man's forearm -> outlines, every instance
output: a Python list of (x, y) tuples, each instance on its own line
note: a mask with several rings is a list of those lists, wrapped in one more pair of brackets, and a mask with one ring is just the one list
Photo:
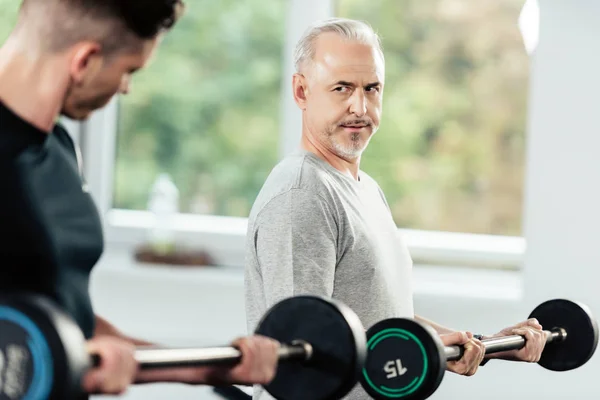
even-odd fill
[(182, 367), (180, 368), (159, 369), (141, 370), (139, 371), (136, 377), (135, 383), (140, 384), (162, 382), (169, 382), (187, 384), (195, 384), (199, 385), (203, 384), (208, 385), (217, 386), (225, 384), (230, 384), (218, 378), (216, 372), (218, 368), (212, 367), (202, 367), (186, 368)]

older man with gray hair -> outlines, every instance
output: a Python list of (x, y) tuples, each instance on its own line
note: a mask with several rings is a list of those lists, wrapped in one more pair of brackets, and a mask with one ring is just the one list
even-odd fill
[[(537, 362), (546, 341), (540, 325), (535, 320), (525, 321), (502, 331), (496, 335), (520, 334), (527, 337), (527, 346), (521, 350), (486, 356), (482, 343), (469, 332), (454, 331), (414, 314), (411, 274), (412, 262), (404, 239), (400, 236), (381, 188), (368, 174), (360, 169), (361, 156), (380, 124), (385, 74), (384, 56), (379, 37), (367, 23), (337, 18), (316, 23), (308, 29), (298, 43), (295, 54), (296, 72), (293, 76), (293, 97), (302, 113), (302, 135), (300, 148), (281, 161), (273, 170), (259, 193), (249, 217), (246, 248), (245, 290), (248, 328), (252, 331), (266, 310), (281, 299), (295, 295), (312, 294), (337, 299), (353, 309), (367, 328), (384, 319), (396, 317), (415, 318), (434, 327), (446, 345), (463, 344), (467, 350), (461, 360), (448, 363), (448, 370), (465, 375), (473, 375), (485, 357)], [(358, 384), (347, 399), (369, 399), (367, 393)], [(253, 398), (271, 398), (258, 387)]]

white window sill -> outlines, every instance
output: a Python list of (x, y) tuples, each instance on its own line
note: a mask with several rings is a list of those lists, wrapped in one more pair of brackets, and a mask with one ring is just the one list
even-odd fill
[[(466, 299), (467, 301), (482, 300), (517, 302), (521, 297), (521, 272), (517, 271), (463, 267), (417, 265), (413, 268), (414, 292), (415, 297)], [(225, 287), (243, 290), (244, 274), (242, 266), (209, 266), (195, 267), (142, 263), (135, 260), (131, 245), (108, 244), (105, 252), (94, 273), (113, 276), (117, 279), (121, 277), (133, 278), (138, 284), (159, 282), (164, 285), (178, 287)]]
[[(525, 250), (525, 240), (520, 237), (511, 237), (399, 229), (406, 240), (415, 265), (426, 265), (466, 267), (501, 270), (520, 271)], [(178, 214), (173, 220), (173, 228), (180, 243), (207, 251), (218, 265), (241, 267), (244, 263), (244, 249), (247, 224), (246, 218), (184, 214)], [(137, 211), (113, 209), (106, 214), (107, 243), (112, 244), (134, 246), (143, 242), (152, 223), (152, 215), (145, 211)]]

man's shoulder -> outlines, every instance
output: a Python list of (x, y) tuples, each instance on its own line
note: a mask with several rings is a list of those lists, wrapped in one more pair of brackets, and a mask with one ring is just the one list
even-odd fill
[(300, 192), (323, 197), (326, 193), (330, 193), (335, 184), (326, 168), (309, 153), (297, 151), (288, 155), (279, 162), (272, 170), (267, 178), (258, 195), (254, 204), (253, 210), (253, 214), (257, 214), (268, 204), (293, 192), (296, 193)]
[(327, 187), (334, 184), (331, 178), (330, 173), (320, 160), (316, 160), (316, 157), (307, 152), (294, 152), (283, 159), (273, 168), (262, 189), (275, 189), (275, 192), (285, 192), (294, 189), (298, 189), (310, 191), (320, 191), (323, 187)]

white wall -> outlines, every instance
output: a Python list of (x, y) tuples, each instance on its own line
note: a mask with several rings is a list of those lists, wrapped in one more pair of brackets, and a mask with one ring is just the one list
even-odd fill
[[(598, 241), (600, 226), (600, 118), (596, 117), (597, 95), (600, 91), (600, 3), (596, 0), (541, 0), (540, 39), (532, 69), (525, 222), (528, 245), (524, 274), (458, 271), (454, 283), (442, 271), (416, 267), (417, 291), (415, 303), (418, 312), (453, 327), (485, 332), (493, 331), (526, 318), (530, 310), (543, 300), (562, 296), (585, 301), (600, 315), (600, 292), (597, 288), (600, 280)], [(97, 310), (122, 327), (126, 332), (173, 345), (185, 344), (202, 345), (222, 344), (245, 331), (241, 272), (229, 269), (165, 272), (160, 268), (134, 266), (117, 250), (109, 249), (94, 275), (92, 291)], [(600, 391), (596, 379), (600, 374), (600, 360), (597, 356), (581, 369), (566, 373), (553, 373), (534, 365), (492, 361), (471, 379), (448, 374), (433, 399), (491, 400), (496, 399), (599, 399)], [(126, 399), (212, 398), (207, 390), (176, 385), (153, 385), (131, 389)], [(437, 295), (440, 282), (447, 278), (448, 282), (442, 283), (443, 295)]]
[[(558, 0), (543, 0), (541, 4), (541, 35), (533, 72), (528, 161), (528, 177), (525, 222), (528, 250), (526, 255), (525, 300), (535, 304), (549, 297), (567, 297), (587, 303), (596, 314), (600, 316), (600, 269), (600, 254), (598, 245), (600, 222), (600, 127), (598, 94), (600, 90), (600, 2), (593, 0), (563, 1)], [(552, 377), (541, 372), (529, 375), (538, 386), (543, 387), (556, 398), (599, 399), (600, 391), (597, 380), (600, 375), (600, 356), (596, 355), (584, 369)], [(522, 392), (524, 396), (536, 393), (529, 385)]]

